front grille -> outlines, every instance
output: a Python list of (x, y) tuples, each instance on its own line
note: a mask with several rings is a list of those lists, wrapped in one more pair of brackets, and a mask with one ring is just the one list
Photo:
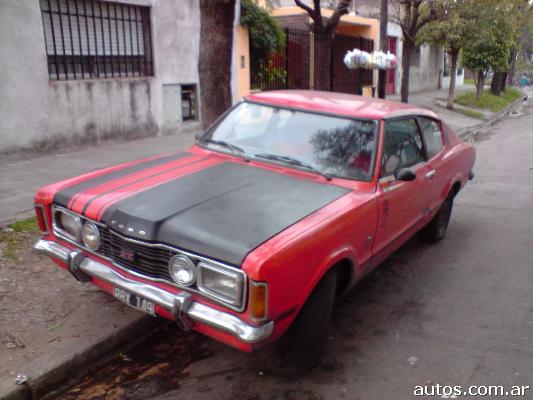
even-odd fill
[[(149, 246), (130, 242), (110, 232), (108, 228), (100, 226), (99, 228), (101, 239), (100, 253), (122, 267), (151, 278), (161, 279), (172, 282), (168, 270), (168, 264), (171, 257), (178, 253), (177, 252), (166, 249)], [(134, 255), (133, 261), (125, 257), (124, 251)]]

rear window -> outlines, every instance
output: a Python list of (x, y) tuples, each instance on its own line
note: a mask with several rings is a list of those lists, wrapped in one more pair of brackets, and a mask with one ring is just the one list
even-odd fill
[(439, 153), (443, 146), (442, 133), (440, 126), (436, 121), (426, 118), (422, 117), (418, 119), (420, 127), (422, 131), (426, 145), (429, 160), (432, 158)]

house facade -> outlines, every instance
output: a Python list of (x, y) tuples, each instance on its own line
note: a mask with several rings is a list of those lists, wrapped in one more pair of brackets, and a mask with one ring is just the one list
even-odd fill
[[(315, 50), (315, 38), (311, 28), (312, 22), (306, 11), (299, 7), (295, 6), (294, 1), (284, 0), (264, 0), (257, 3), (265, 9), (276, 19), (285, 32), (287, 41), (282, 52), (258, 59), (251, 52), (251, 82), (252, 90), (277, 89), (313, 89), (315, 85), (314, 71), (316, 63), (322, 62), (317, 56)], [(332, 91), (372, 96), (377, 76), (373, 70), (349, 70), (342, 62), (347, 51), (358, 48), (371, 52), (376, 48), (378, 32), (378, 21), (372, 18), (362, 17), (351, 13), (342, 16), (336, 27), (335, 38), (333, 42), (330, 75), (330, 86)], [(321, 13), (323, 18), (326, 22), (333, 14), (333, 10), (325, 1)]]
[(59, 146), (65, 143), (94, 143), (107, 138), (129, 138), (146, 136), (176, 129), (183, 121), (198, 119), (198, 79), (197, 64), (199, 49), (199, 9), (196, 0), (130, 0), (123, 2), (76, 0), (20, 0), (0, 3), (0, 38), (2, 45), (0, 52), (1, 86), (0, 129), (2, 136), (0, 147), (2, 152), (28, 147), (41, 148)]

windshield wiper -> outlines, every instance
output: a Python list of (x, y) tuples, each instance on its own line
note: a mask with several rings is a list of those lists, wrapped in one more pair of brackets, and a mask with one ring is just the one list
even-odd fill
[(248, 163), (249, 159), (245, 151), (240, 147), (236, 145), (229, 143), (225, 141), (218, 140), (206, 138), (202, 138), (198, 140), (201, 142), (213, 144), (223, 147), (224, 147), (230, 150), (235, 154), (237, 154), (241, 157), (246, 161), (247, 161)]
[(288, 164), (297, 166), (308, 169), (322, 176), (328, 180), (328, 181), (332, 179), (330, 175), (321, 171), (315, 167), (310, 164), (304, 162), (295, 158), (287, 156), (265, 153), (254, 154), (255, 157), (260, 158), (271, 160), (278, 161)]

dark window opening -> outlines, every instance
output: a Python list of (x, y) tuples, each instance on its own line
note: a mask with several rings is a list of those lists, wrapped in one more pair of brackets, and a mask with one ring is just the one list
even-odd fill
[(49, 80), (59, 80), (149, 76), (153, 76), (153, 61), (150, 26), (150, 8), (97, 0), (40, 0), (49, 75)]
[(191, 120), (198, 120), (197, 103), (197, 95), (196, 84), (185, 84), (181, 86), (182, 113), (182, 121)]

